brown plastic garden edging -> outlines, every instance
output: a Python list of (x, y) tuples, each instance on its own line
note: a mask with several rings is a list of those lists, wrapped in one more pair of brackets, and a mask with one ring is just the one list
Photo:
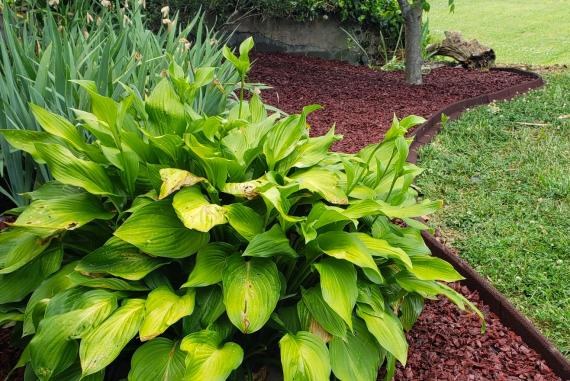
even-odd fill
[[(480, 275), (465, 261), (440, 242), (431, 234), (423, 232), (423, 237), (432, 254), (445, 260), (452, 264), (461, 275), (465, 277), (463, 283), (471, 289), (478, 291), (483, 300), (487, 303), (493, 312), (498, 315), (502, 322), (516, 333), (533, 349), (540, 355), (554, 372), (564, 380), (570, 380), (570, 363), (555, 346), (548, 341), (532, 324), (528, 319), (524, 316), (489, 282)], [(414, 141), (411, 146), (409, 157), (409, 161), (415, 163), (418, 157), (418, 149), (422, 146), (429, 143), (441, 129), (441, 118), (443, 114), (452, 119), (456, 119), (467, 109), (474, 106), (487, 104), (497, 100), (507, 100), (526, 92), (543, 86), (544, 82), (540, 75), (534, 73), (513, 68), (498, 68), (490, 70), (503, 71), (508, 71), (528, 76), (531, 80), (515, 86), (499, 91), (460, 101), (445, 107), (434, 114), (416, 130)]]

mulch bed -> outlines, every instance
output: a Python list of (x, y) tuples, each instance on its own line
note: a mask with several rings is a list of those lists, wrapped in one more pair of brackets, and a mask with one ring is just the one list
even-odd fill
[[(255, 64), (250, 76), (250, 81), (259, 81), (274, 87), (263, 92), (264, 101), (289, 113), (298, 113), (305, 104), (318, 103), (325, 107), (308, 117), (312, 135), (323, 135), (336, 121), (336, 132), (344, 135), (344, 140), (335, 144), (334, 149), (346, 152), (355, 152), (368, 144), (378, 142), (389, 127), (394, 113), (400, 118), (412, 114), (426, 117), (444, 107), (460, 100), (503, 89), (529, 80), (527, 76), (506, 72), (482, 72), (446, 67), (433, 70), (425, 76), (425, 85), (420, 87), (407, 86), (401, 72), (380, 72), (339, 62), (282, 54), (257, 54)], [(397, 367), (396, 380), (414, 380), (421, 381), (436, 380), (457, 381), (482, 380), (512, 381), (516, 380), (549, 381), (560, 381), (539, 356), (525, 344), (521, 338), (502, 324), (497, 316), (480, 300), (478, 295), (455, 283), (454, 287), (478, 305), (485, 314), (487, 323), (487, 332), (481, 335), (479, 318), (473, 314), (462, 313), (448, 300), (429, 301), (414, 328), (407, 334), (410, 345), (408, 364), (405, 368)], [(0, 330), (0, 381), (18, 359), (17, 352), (9, 347), (9, 330)]]
[(399, 381), (425, 381), (429, 380), (464, 381), (474, 380), (521, 381), (560, 381), (561, 379), (555, 375), (536, 352), (528, 347), (519, 336), (503, 325), (497, 315), (491, 312), (488, 306), (481, 301), (478, 294), (457, 283), (452, 286), (476, 304), (486, 317), (487, 331), (481, 335), (481, 322), (476, 314), (460, 312), (455, 305), (445, 298), (435, 301), (428, 301), (417, 323), (407, 336), (410, 345), (408, 363), (406, 367), (398, 366), (395, 379)]
[(424, 78), (424, 85), (419, 87), (406, 85), (403, 72), (384, 72), (372, 70), (363, 66), (356, 66), (337, 61), (330, 61), (302, 56), (273, 53), (263, 53), (254, 55), (255, 62), (250, 74), (250, 81), (264, 83), (273, 87), (262, 92), (264, 101), (289, 113), (299, 113), (303, 106), (315, 103), (321, 104), (325, 108), (315, 112), (308, 119), (313, 135), (323, 135), (336, 122), (336, 132), (344, 135), (344, 140), (336, 143), (333, 148), (338, 151), (355, 152), (369, 144), (378, 142), (390, 126), (394, 114), (399, 118), (412, 114), (427, 117), (446, 106), (461, 100), (504, 89), (533, 79), (517, 73), (492, 71), (486, 72), (449, 67), (443, 67), (431, 70)]

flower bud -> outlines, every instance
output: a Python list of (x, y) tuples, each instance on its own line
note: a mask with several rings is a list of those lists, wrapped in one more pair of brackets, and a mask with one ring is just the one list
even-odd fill
[(162, 15), (162, 16), (164, 19), (168, 18), (170, 8), (168, 7), (170, 6), (166, 6), (162, 7), (160, 11)]

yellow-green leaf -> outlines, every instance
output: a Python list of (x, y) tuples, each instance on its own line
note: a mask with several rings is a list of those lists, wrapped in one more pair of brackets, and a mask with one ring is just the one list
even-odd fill
[(184, 378), (185, 381), (224, 381), (228, 378), (232, 371), (238, 368), (242, 362), (244, 353), (241, 347), (237, 344), (231, 342), (222, 344), (222, 339), (218, 333), (214, 331), (205, 330), (194, 333), (187, 336), (183, 339), (180, 348), (184, 351), (188, 353), (186, 360), (186, 372)]
[(132, 245), (123, 241), (116, 237), (111, 237), (104, 245), (82, 258), (75, 269), (81, 273), (94, 274), (108, 274), (129, 280), (140, 280), (154, 270), (164, 265), (170, 263), (164, 259), (148, 256)]
[(145, 306), (145, 315), (144, 320), (140, 328), (140, 337), (141, 341), (146, 341), (152, 339), (161, 334), (169, 327), (185, 316), (192, 314), (195, 304), (195, 293), (193, 289), (189, 289), (186, 294), (179, 296), (167, 287), (159, 287), (150, 292), (147, 298)]
[(356, 270), (350, 262), (333, 258), (326, 258), (315, 264), (315, 267), (319, 273), (320, 277), (320, 284), (323, 298), (332, 309), (352, 328), (352, 314), (358, 295)]
[(317, 239), (318, 244), (321, 250), (328, 255), (339, 259), (343, 259), (353, 263), (360, 267), (369, 269), (379, 275), (381, 275), (377, 266), (365, 245), (359, 240), (355, 234), (342, 231), (331, 231), (319, 235)]
[(229, 258), (222, 277), (224, 303), (226, 307), (228, 317), (233, 324), (244, 333), (253, 333), (262, 328), (269, 319), (279, 300), (281, 285), (277, 268), (273, 261), (265, 258), (253, 258), (247, 262), (240, 255), (235, 255)]
[(113, 185), (104, 168), (100, 165), (92, 161), (80, 159), (75, 156), (66, 148), (57, 144), (50, 144), (36, 143), (35, 146), (39, 156), (44, 160), (51, 171), (54, 178), (60, 182), (66, 184), (81, 187), (93, 194), (107, 195), (115, 193)]
[(137, 247), (144, 252), (156, 256), (172, 258), (182, 258), (187, 257), (195, 253), (208, 242), (209, 236), (208, 234), (195, 231), (186, 228), (178, 218), (168, 199), (150, 203), (136, 210), (119, 228), (114, 234), (119, 238)]
[(128, 381), (182, 381), (184, 378), (186, 353), (179, 349), (179, 341), (175, 342), (163, 337), (159, 337), (144, 344), (136, 350), (131, 359), (131, 368), (128, 375)]
[(215, 243), (210, 243), (198, 251), (195, 265), (191, 272), (187, 281), (180, 287), (203, 287), (219, 283), (222, 279), (222, 273), (226, 265), (227, 260), (230, 254), (236, 250), (231, 245), (221, 242), (217, 242)]
[(96, 219), (107, 220), (113, 218), (113, 213), (106, 210), (98, 198), (87, 193), (81, 193), (71, 194), (66, 197), (47, 200), (38, 200), (31, 203), (20, 215), (14, 224), (16, 226), (34, 228), (40, 228), (56, 230), (72, 230), (80, 227)]
[(402, 325), (399, 319), (390, 312), (385, 310), (373, 310), (368, 307), (359, 305), (357, 309), (357, 315), (364, 320), (369, 332), (372, 333), (380, 345), (389, 352), (399, 361), (405, 366), (407, 359), (408, 346)]
[(331, 369), (328, 349), (322, 340), (309, 332), (300, 331), (296, 334), (286, 334), (279, 342), (280, 351), (284, 377), (284, 381), (322, 381), (329, 380)]
[(202, 177), (196, 176), (188, 171), (179, 169), (171, 168), (164, 168), (159, 170), (162, 182), (162, 185), (160, 191), (159, 199), (162, 199), (184, 187), (189, 187), (198, 183), (205, 181), (206, 179)]
[(173, 200), (173, 206), (179, 218), (187, 228), (203, 232), (209, 232), (214, 226), (227, 223), (226, 211), (222, 206), (215, 204), (211, 204), (201, 192), (198, 187), (185, 188), (176, 193)]
[(136, 335), (144, 319), (145, 305), (145, 301), (141, 299), (129, 299), (125, 304), (118, 309), (108, 318), (101, 324), (85, 335), (81, 341), (80, 346), (79, 353), (82, 369), (82, 375), (85, 376), (95, 373), (109, 365), (120, 354), (123, 349)]

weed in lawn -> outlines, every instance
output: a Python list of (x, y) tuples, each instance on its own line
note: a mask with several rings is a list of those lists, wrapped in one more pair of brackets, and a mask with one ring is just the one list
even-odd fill
[(478, 108), (465, 114), (460, 120), (448, 124), (434, 142), (422, 149), (420, 165), (426, 169), (426, 173), (417, 183), (429, 198), (444, 198), (446, 207), (429, 222), (441, 228), (445, 238), (450, 238), (462, 257), (466, 259), (501, 291), (551, 339), (566, 356), (570, 355), (570, 121), (563, 116), (570, 113), (570, 72), (547, 77), (549, 83), (546, 88), (508, 102), (504, 102)]

